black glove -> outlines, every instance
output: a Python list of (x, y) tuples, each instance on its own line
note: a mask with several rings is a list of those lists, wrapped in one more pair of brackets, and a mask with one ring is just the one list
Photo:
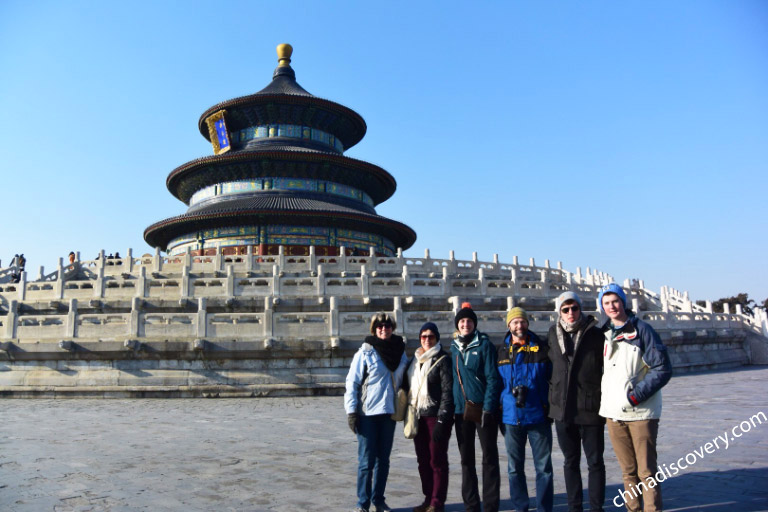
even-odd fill
[(355, 413), (349, 413), (348, 416), (348, 424), (353, 433), (357, 434), (359, 429), (358, 426), (358, 415)]
[(450, 435), (450, 425), (446, 422), (441, 421), (443, 420), (438, 420), (434, 427), (432, 434), (432, 441), (436, 443), (442, 442), (446, 438), (446, 434)]

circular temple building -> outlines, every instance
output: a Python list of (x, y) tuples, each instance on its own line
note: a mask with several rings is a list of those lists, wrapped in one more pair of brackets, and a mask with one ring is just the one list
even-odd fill
[(219, 249), (225, 254), (247, 254), (249, 246), (253, 255), (275, 255), (282, 245), (287, 255), (307, 255), (312, 245), (317, 255), (338, 255), (342, 246), (348, 255), (368, 254), (372, 247), (377, 255), (393, 256), (399, 248), (406, 250), (416, 241), (416, 233), (405, 224), (377, 215), (374, 207), (392, 196), (396, 188), (396, 181), (387, 171), (370, 163), (346, 157), (343, 153), (361, 140), (366, 133), (366, 124), (360, 115), (345, 106), (312, 95), (300, 86), (290, 65), (291, 45), (283, 44), (277, 47), (279, 63), (268, 86), (254, 94), (225, 101), (206, 110), (200, 117), (199, 130), (212, 143), (215, 155), (189, 162), (173, 170), (166, 181), (169, 192), (189, 206), (185, 214), (157, 222), (145, 229), (144, 238), (148, 244), (174, 255), (189, 251), (193, 255), (215, 254)]

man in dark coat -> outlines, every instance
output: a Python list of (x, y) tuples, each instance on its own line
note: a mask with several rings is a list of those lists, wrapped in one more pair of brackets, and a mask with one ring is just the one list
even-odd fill
[(553, 366), (550, 388), (550, 401), (549, 417), (555, 421), (558, 443), (564, 455), (564, 476), (570, 512), (581, 512), (583, 497), (580, 464), (582, 445), (587, 462), (590, 510), (603, 512), (606, 476), (603, 456), (605, 419), (599, 415), (603, 361), (602, 353), (604, 338), (594, 317), (584, 315), (581, 310), (581, 299), (574, 292), (564, 292), (556, 300), (557, 322), (551, 326), (548, 335), (549, 357)]

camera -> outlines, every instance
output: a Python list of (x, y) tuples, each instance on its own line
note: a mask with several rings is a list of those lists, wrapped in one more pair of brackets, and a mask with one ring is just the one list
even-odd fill
[(526, 399), (528, 390), (527, 386), (519, 385), (512, 388), (512, 394), (516, 399), (516, 405), (519, 409), (525, 407)]

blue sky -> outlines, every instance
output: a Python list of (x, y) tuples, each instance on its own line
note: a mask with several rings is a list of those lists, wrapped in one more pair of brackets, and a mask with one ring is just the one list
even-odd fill
[(0, 7), (0, 164), (4, 226), (0, 254), (3, 264), (22, 251), (33, 279), (41, 264), (53, 271), (58, 258), (78, 249), (84, 259), (132, 247), (136, 256), (153, 250), (141, 238), (146, 226), (187, 209), (164, 188), (170, 170), (213, 151), (196, 129), (200, 113), (218, 102), (260, 90), (269, 82), (276, 63), (275, 45), (290, 42), (298, 82), (311, 93), (343, 104), (361, 113), (368, 125), (367, 136), (346, 154), (384, 167), (398, 180), (398, 191), (376, 211), (414, 227), (419, 238), (407, 255), (420, 256), (427, 247), (434, 257), (493, 257), (562, 261), (566, 269), (594, 267), (618, 279), (640, 278), (656, 292), (662, 284), (690, 292), (692, 299), (714, 299), (746, 291), (760, 301), (768, 296), (767, 244), (768, 78), (768, 3), (762, 1), (594, 2), (223, 2), (216, 13), (211, 2), (1, 1)]

